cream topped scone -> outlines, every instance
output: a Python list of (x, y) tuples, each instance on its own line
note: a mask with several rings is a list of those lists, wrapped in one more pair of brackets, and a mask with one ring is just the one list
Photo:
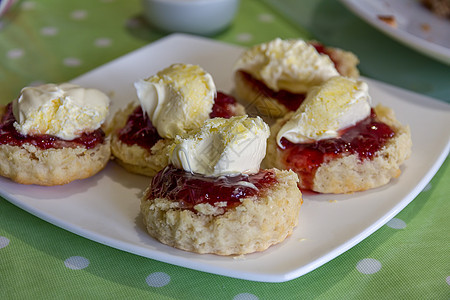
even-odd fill
[(117, 162), (129, 171), (148, 176), (153, 176), (168, 164), (169, 153), (173, 149), (175, 136), (182, 136), (202, 125), (205, 120), (215, 117), (230, 117), (234, 115), (241, 115), (245, 113), (243, 106), (237, 103), (234, 98), (221, 92), (217, 92), (212, 76), (198, 65), (184, 64), (174, 64), (146, 79), (138, 80), (135, 84), (139, 103), (130, 103), (127, 108), (118, 112), (113, 119), (109, 130), (112, 136), (112, 152)]
[(185, 136), (176, 138), (169, 165), (158, 173), (152, 180), (141, 201), (141, 210), (146, 228), (150, 235), (165, 244), (184, 250), (200, 253), (210, 253), (224, 255), (238, 255), (264, 250), (274, 244), (282, 242), (292, 231), (298, 223), (299, 210), (302, 203), (301, 193), (297, 186), (298, 178), (294, 172), (274, 169), (260, 170), (260, 164), (266, 153), (266, 142), (270, 132), (268, 125), (259, 117), (237, 116), (229, 119), (215, 118), (206, 120), (202, 126)]
[(371, 98), (368, 91), (368, 86), (365, 82), (340, 76), (336, 76), (313, 88), (297, 110), (276, 121), (271, 130), (271, 136), (268, 142), (268, 153), (264, 161), (265, 167), (276, 167), (282, 169), (291, 169), (298, 174), (301, 188), (323, 193), (347, 193), (365, 190), (383, 185), (400, 175), (400, 166), (409, 156), (411, 152), (411, 139), (409, 127), (401, 124), (397, 120), (392, 110), (381, 105), (371, 108)]
[(313, 87), (322, 83), (332, 77), (342, 75), (355, 78), (359, 76), (359, 72), (356, 67), (358, 60), (354, 54), (336, 48), (326, 47), (316, 42), (308, 42), (298, 39), (283, 40), (278, 38), (267, 43), (257, 45), (243, 52), (235, 64), (234, 71), (235, 90), (238, 97), (251, 105), (261, 114), (272, 117), (283, 117), (287, 112), (296, 110), (304, 99), (308, 91)]
[(110, 100), (107, 95), (97, 89), (87, 88), (68, 83), (60, 84), (46, 84), (34, 87), (27, 87), (23, 89), (18, 97), (4, 108), (1, 115), (0, 132), (0, 175), (10, 178), (15, 181), (23, 184), (56, 185), (65, 184), (74, 180), (90, 177), (105, 167), (110, 157), (110, 144), (101, 127), (108, 114)]

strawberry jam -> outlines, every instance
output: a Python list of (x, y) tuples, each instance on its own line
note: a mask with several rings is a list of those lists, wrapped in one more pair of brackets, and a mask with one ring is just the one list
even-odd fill
[(34, 145), (34, 146), (44, 150), (49, 149), (74, 148), (79, 146), (91, 149), (104, 142), (105, 136), (103, 130), (99, 129), (89, 133), (84, 133), (79, 137), (69, 141), (50, 135), (23, 135), (18, 132), (13, 125), (16, 121), (12, 111), (12, 103), (7, 105), (5, 113), (0, 122), (0, 144), (7, 144), (13, 146), (21, 146), (27, 143)]
[(254, 89), (258, 90), (263, 96), (275, 99), (281, 104), (285, 106), (288, 110), (293, 111), (297, 110), (297, 109), (301, 104), (304, 100), (307, 94), (298, 94), (294, 93), (284, 90), (274, 91), (268, 87), (261, 81), (257, 79), (250, 74), (244, 71), (240, 70), (239, 71), (241, 74), (250, 85), (252, 85)]
[[(163, 137), (160, 137), (156, 129), (148, 117), (143, 112), (140, 105), (138, 106), (129, 117), (124, 127), (120, 129), (118, 135), (120, 140), (127, 145), (132, 145), (136, 144), (150, 151), (150, 149)], [(234, 116), (233, 109), (236, 104), (236, 100), (233, 97), (221, 92), (217, 92), (217, 96), (216, 96), (210, 117), (212, 118), (216, 117), (229, 118)]]
[(131, 146), (135, 144), (146, 149), (150, 151), (150, 150), (161, 138), (157, 132), (156, 128), (153, 125), (142, 109), (139, 105), (130, 115), (124, 127), (118, 131), (118, 135), (119, 139), (124, 143)]
[[(188, 172), (169, 166), (162, 170), (152, 179), (151, 188), (148, 194), (148, 199), (163, 198), (180, 202), (182, 209), (192, 209), (196, 204), (207, 203), (213, 205), (218, 202), (225, 202), (228, 209), (233, 208), (239, 205), (241, 199), (252, 196), (259, 196), (268, 188), (277, 182), (274, 171), (268, 170), (261, 170), (258, 174), (246, 175), (242, 174), (235, 176), (207, 177), (202, 175)], [(253, 184), (256, 189), (248, 185)]]
[(338, 157), (345, 154), (357, 154), (361, 160), (371, 159), (376, 152), (380, 150), (395, 133), (388, 125), (377, 121), (375, 112), (372, 110), (371, 115), (357, 124), (342, 131), (339, 138), (326, 139), (311, 143), (297, 144), (292, 143), (284, 138), (281, 139), (281, 143), (284, 149), (282, 151), (282, 159), (285, 165), (297, 173), (302, 180), (302, 188), (311, 189), (314, 176), (317, 169), (322, 163)]
[(210, 117), (213, 118), (217, 117), (226, 118), (230, 118), (235, 115), (234, 114), (234, 108), (236, 104), (236, 100), (235, 98), (231, 96), (221, 92), (217, 92), (217, 96), (216, 96)]

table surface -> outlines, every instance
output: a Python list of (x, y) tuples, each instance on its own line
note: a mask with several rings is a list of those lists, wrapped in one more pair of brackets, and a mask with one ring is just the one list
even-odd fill
[[(156, 261), (111, 248), (76, 235), (43, 221), (0, 198), (0, 299), (57, 298), (239, 299), (368, 299), (450, 299), (449, 221), (450, 163), (448, 158), (426, 187), (411, 203), (389, 222), (353, 248), (317, 269), (296, 279), (282, 283), (253, 282), (200, 272)], [(68, 81), (105, 63), (168, 35), (148, 26), (141, 14), (140, 1), (102, 0), (81, 0), (75, 1), (38, 0), (32, 1), (20, 1), (0, 21), (0, 105), (14, 100), (22, 87), (39, 83)], [(313, 39), (352, 51), (361, 59), (360, 70), (363, 75), (432, 97), (444, 102), (450, 102), (450, 67), (398, 43), (371, 27), (347, 10), (340, 2), (332, 0), (242, 0), (236, 19), (230, 28), (210, 38), (247, 47), (276, 37)]]

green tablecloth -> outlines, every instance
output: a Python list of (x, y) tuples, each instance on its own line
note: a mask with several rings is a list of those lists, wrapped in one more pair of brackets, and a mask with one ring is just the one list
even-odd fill
[[(448, 159), (424, 190), (397, 216), (365, 240), (340, 256), (302, 277), (283, 283), (260, 283), (224, 277), (187, 269), (141, 257), (108, 247), (68, 232), (41, 220), (0, 198), (0, 299), (103, 298), (202, 299), (450, 299), (449, 219), (450, 163)], [(14, 99), (22, 87), (41, 82), (64, 82), (166, 35), (149, 27), (142, 18), (139, 1), (109, 0), (81, 0), (75, 1), (38, 0), (22, 1), (0, 21), (0, 103), (5, 104)], [(347, 11), (341, 4), (335, 1), (242, 0), (236, 20), (229, 29), (211, 38), (245, 46), (267, 41), (276, 37), (289, 38), (316, 38), (328, 44), (353, 50), (361, 59), (362, 74), (450, 102), (450, 68), (401, 45), (379, 33)], [(387, 59), (378, 60), (380, 49), (391, 49), (392, 53)], [(349, 37), (371, 36), (364, 44)]]

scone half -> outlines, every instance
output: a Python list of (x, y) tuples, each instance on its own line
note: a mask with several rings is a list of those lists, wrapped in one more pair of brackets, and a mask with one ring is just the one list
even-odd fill
[(298, 224), (299, 210), (302, 203), (301, 193), (297, 186), (298, 179), (296, 174), (290, 171), (282, 171), (274, 169), (277, 182), (258, 197), (254, 196), (241, 199), (241, 203), (233, 208), (225, 209), (205, 203), (196, 205), (194, 210), (181, 208), (180, 201), (175, 201), (164, 198), (149, 199), (150, 186), (146, 191), (141, 201), (141, 211), (144, 223), (149, 234), (162, 243), (180, 249), (197, 253), (208, 253), (222, 255), (240, 255), (264, 250), (273, 245), (281, 242), (292, 233), (294, 227)]
[[(409, 126), (402, 125), (396, 118), (392, 109), (378, 104), (374, 109), (378, 120), (390, 126), (395, 133), (393, 137), (388, 140), (384, 146), (380, 149), (369, 159), (360, 159), (358, 154), (342, 155), (332, 159), (326, 160), (319, 166), (315, 172), (306, 177), (299, 173), (299, 184), (300, 188), (312, 190), (321, 193), (348, 193), (367, 190), (387, 184), (393, 178), (397, 178), (401, 173), (400, 165), (410, 156), (412, 144), (410, 130)], [(263, 167), (274, 167), (282, 169), (293, 169), (295, 172), (295, 167), (286, 165), (283, 155), (283, 151), (278, 146), (276, 140), (277, 133), (285, 122), (290, 118), (291, 114), (289, 114), (283, 118), (278, 120), (271, 128), (271, 135), (268, 141), (267, 155), (263, 162)]]
[[(42, 149), (30, 143), (26, 143), (20, 146), (8, 144), (0, 144), (0, 175), (22, 184), (34, 184), (46, 186), (63, 185), (75, 180), (89, 178), (104, 168), (110, 159), (110, 143), (109, 138), (105, 137), (104, 141), (92, 148), (89, 148), (67, 142), (67, 147), (57, 148)], [(2, 109), (1, 118), (6, 109)]]
[[(234, 73), (234, 77), (235, 93), (238, 98), (246, 103), (246, 110), (257, 115), (261, 115), (273, 118), (278, 118), (282, 117), (291, 111), (295, 111), (303, 99), (305, 95), (292, 93), (285, 91), (276, 92), (267, 87), (263, 82), (256, 79), (244, 70), (238, 68)], [(335, 64), (336, 68), (341, 75), (352, 78), (358, 78), (360, 74), (357, 67), (359, 60), (354, 53), (339, 48), (331, 47), (326, 47), (314, 41), (309, 42), (321, 51), (320, 52), (328, 55)], [(278, 100), (278, 98), (284, 99), (285, 104)]]

